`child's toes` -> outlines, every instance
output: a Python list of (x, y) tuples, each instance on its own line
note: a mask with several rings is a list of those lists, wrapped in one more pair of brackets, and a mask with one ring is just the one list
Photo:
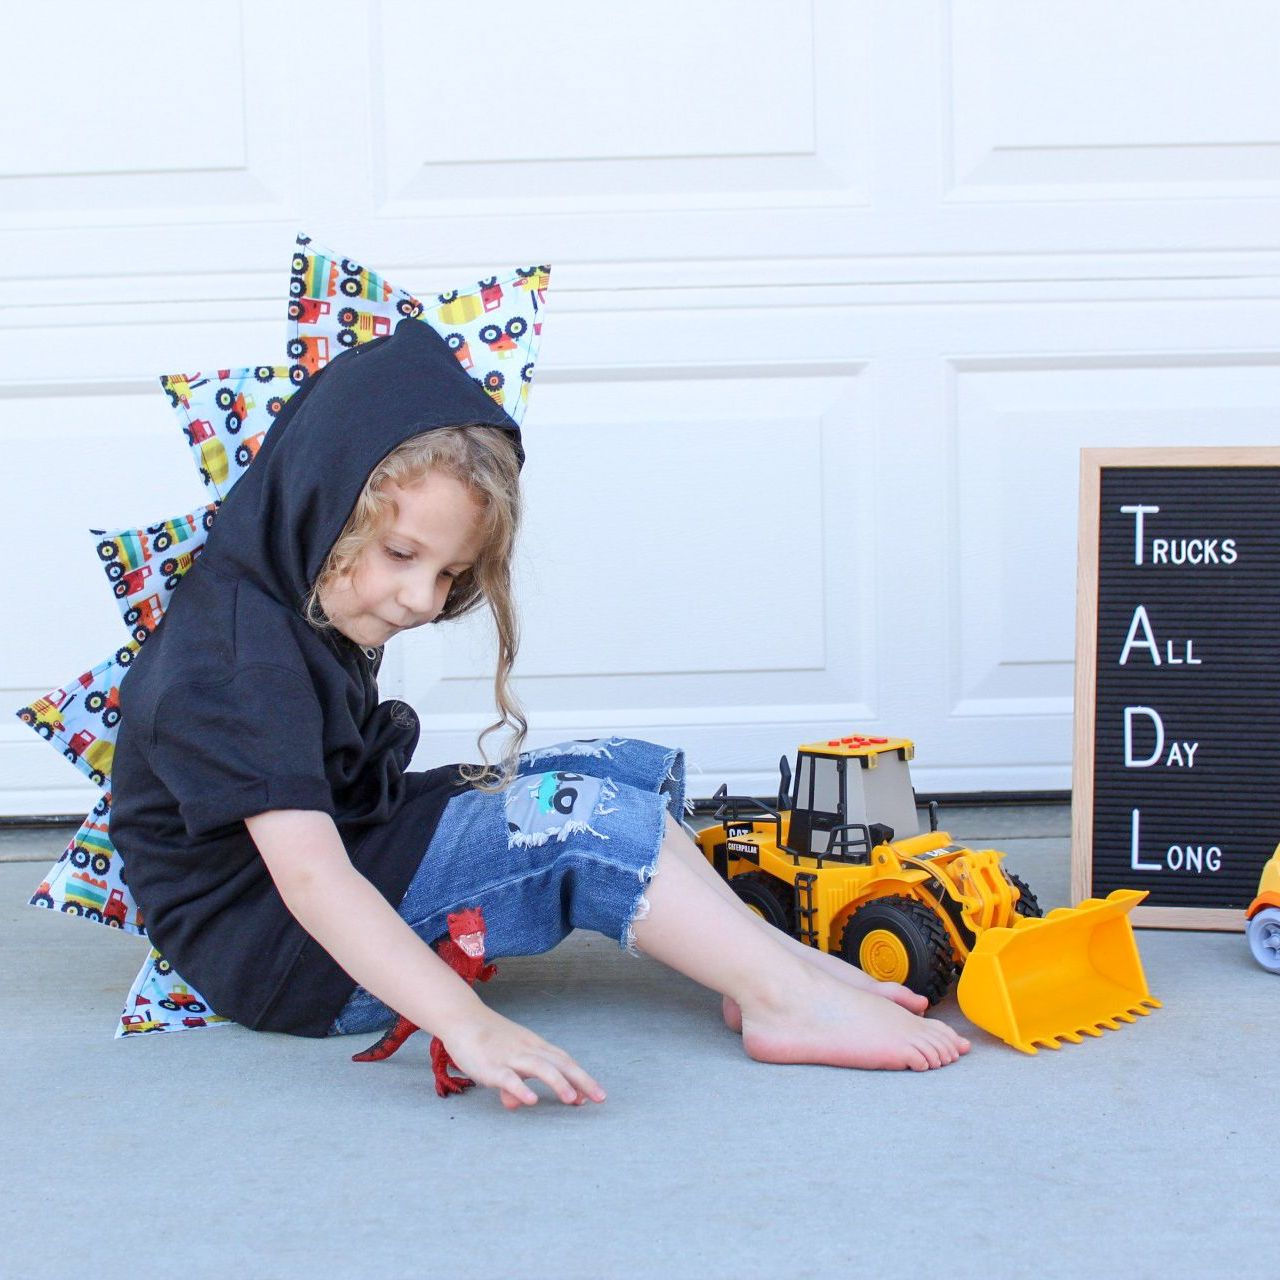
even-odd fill
[(943, 1047), (937, 1042), (931, 1039), (923, 1042), (920, 1047), (931, 1068), (938, 1068), (944, 1065)]
[(934, 1042), (942, 1053), (946, 1053), (948, 1061), (954, 1061), (959, 1055), (957, 1039), (952, 1029), (943, 1024), (935, 1024), (936, 1028)]
[(917, 993), (906, 987), (896, 983), (885, 983), (886, 995), (895, 1002), (912, 1012), (923, 1015), (929, 1007), (929, 1003), (926, 997)]

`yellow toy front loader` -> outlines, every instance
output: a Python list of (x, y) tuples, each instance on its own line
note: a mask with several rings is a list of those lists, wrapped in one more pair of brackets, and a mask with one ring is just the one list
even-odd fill
[(936, 1004), (960, 972), (960, 1007), (973, 1022), (1026, 1052), (1115, 1026), (1158, 1005), (1146, 988), (1128, 914), (1145, 893), (1122, 891), (1044, 916), (1027, 883), (1004, 869), (1002, 852), (961, 846), (937, 828), (936, 806), (930, 806), (930, 830), (920, 834), (908, 767), (915, 749), (908, 739), (853, 736), (801, 745), (794, 774), (783, 757), (777, 808), (719, 789), (714, 823), (696, 834), (701, 850), (743, 901), (769, 923), (823, 951), (839, 955), (879, 980), (901, 982)]

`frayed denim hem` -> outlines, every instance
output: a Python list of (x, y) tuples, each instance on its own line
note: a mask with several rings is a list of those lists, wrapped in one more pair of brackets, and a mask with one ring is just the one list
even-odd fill
[(528, 751), (520, 755), (520, 768), (527, 772), (538, 772), (537, 766), (547, 761), (563, 757), (578, 757), (593, 759), (614, 759), (610, 746), (617, 747), (627, 744), (627, 739), (584, 739), (564, 742)]
[(620, 942), (622, 949), (632, 956), (638, 957), (642, 954), (636, 942), (635, 933), (635, 926), (649, 917), (651, 908), (646, 889), (656, 872), (656, 857), (654, 864), (641, 870), (639, 874), (641, 889), (633, 905), (630, 916), (624, 928)]
[(672, 815), (678, 823), (683, 823), (686, 816), (692, 814), (693, 810), (692, 802), (686, 797), (686, 772), (684, 752), (679, 748), (673, 748), (667, 752), (663, 760), (664, 778), (658, 793), (665, 796)]

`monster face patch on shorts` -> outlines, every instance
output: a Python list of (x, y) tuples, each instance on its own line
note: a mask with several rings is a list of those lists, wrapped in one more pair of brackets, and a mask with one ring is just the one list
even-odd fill
[(609, 838), (591, 826), (591, 819), (613, 812), (611, 803), (617, 796), (617, 789), (611, 781), (571, 772), (558, 771), (529, 775), (517, 779), (507, 790), (505, 800), (509, 847), (525, 847), (545, 844), (552, 839), (563, 841), (575, 832), (586, 832), (604, 841)]

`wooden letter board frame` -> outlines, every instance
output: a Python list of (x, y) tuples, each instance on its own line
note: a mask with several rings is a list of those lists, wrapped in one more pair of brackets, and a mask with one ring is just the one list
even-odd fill
[[(1083, 449), (1080, 459), (1079, 590), (1076, 596), (1074, 765), (1071, 813), (1071, 888), (1076, 902), (1120, 887), (1149, 888), (1157, 904), (1135, 908), (1132, 922), (1151, 928), (1240, 930), (1263, 864), (1280, 839), (1280, 740), (1280, 670), (1280, 447)], [(1169, 860), (1202, 859), (1211, 848), (1219, 850), (1219, 874), (1170, 867)], [(1183, 541), (1183, 564), (1156, 560), (1155, 536)], [(1221, 564), (1225, 540), (1233, 540), (1234, 563)], [(1188, 769), (1184, 753), (1193, 739), (1199, 751)], [(1183, 762), (1167, 767), (1164, 751), (1184, 755)], [(1140, 751), (1158, 762), (1133, 767)], [(1202, 561), (1211, 538), (1217, 563)], [(1133, 508), (1165, 508), (1159, 513), (1134, 513)]]

